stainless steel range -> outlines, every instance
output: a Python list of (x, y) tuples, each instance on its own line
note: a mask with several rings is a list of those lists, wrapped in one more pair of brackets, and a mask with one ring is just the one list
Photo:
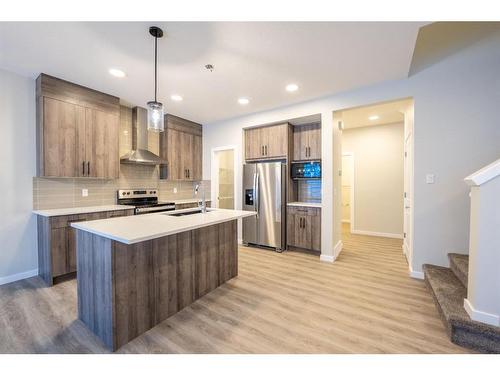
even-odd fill
[(134, 212), (136, 215), (150, 213), (175, 210), (175, 203), (171, 202), (158, 202), (158, 191), (155, 189), (147, 189), (130, 189), (118, 190), (117, 195), (117, 204), (124, 205), (135, 206)]

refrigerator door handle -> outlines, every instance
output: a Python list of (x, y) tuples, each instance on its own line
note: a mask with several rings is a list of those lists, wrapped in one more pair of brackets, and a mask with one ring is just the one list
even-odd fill
[(255, 176), (254, 185), (255, 203), (254, 201), (255, 206), (255, 210), (257, 213), (257, 218), (259, 215), (260, 194), (259, 189), (259, 175), (260, 174), (256, 173), (253, 175)]
[(276, 198), (275, 202), (276, 218), (276, 222), (281, 222), (282, 218), (281, 211), (282, 206), (281, 183), (282, 183), (281, 178), (281, 164), (276, 170), (275, 177), (276, 175), (275, 188), (275, 192)]

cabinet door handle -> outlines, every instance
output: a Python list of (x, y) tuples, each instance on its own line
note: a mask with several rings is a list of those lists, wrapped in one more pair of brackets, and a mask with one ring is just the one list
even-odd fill
[(82, 175), (85, 175), (85, 161), (82, 161)]
[(190, 178), (190, 169), (188, 169), (187, 172), (188, 174), (188, 178)]
[(266, 144), (265, 147), (265, 155), (267, 156), (268, 155), (268, 151), (266, 150), (268, 150), (268, 146)]
[(87, 175), (90, 176), (90, 161), (87, 161)]

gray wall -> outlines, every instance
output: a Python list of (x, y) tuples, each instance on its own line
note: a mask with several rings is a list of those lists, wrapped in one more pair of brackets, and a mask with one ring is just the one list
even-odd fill
[(344, 130), (342, 134), (342, 153), (349, 152), (354, 153), (354, 189), (350, 191), (354, 196), (354, 222), (351, 220), (351, 229), (355, 231), (374, 232), (403, 237), (403, 182), (404, 124), (400, 123), (364, 127)]
[[(204, 132), (204, 179), (210, 179), (210, 155), (212, 148), (231, 144), (236, 145), (242, 156), (242, 128), (249, 126), (284, 120), (319, 113), (322, 117), (322, 133), (330, 137), (332, 132), (328, 127), (337, 127), (332, 118), (332, 111), (397, 99), (413, 97), (415, 102), (414, 231), (414, 246), (412, 268), (419, 272), (423, 263), (447, 265), (447, 253), (453, 251), (467, 252), (469, 227), (469, 205), (468, 190), (462, 178), (500, 157), (500, 130), (498, 109), (500, 102), (500, 32), (486, 38), (407, 79), (383, 83), (316, 100), (206, 125)], [(337, 192), (340, 188), (340, 179), (332, 178), (330, 172), (337, 173), (332, 153), (323, 148), (323, 171), (328, 172), (323, 179), (323, 192), (322, 203), (326, 211), (338, 206)], [(330, 214), (327, 219), (322, 211), (322, 233), (326, 234), (337, 228)], [(322, 253), (332, 254), (337, 239), (322, 238)], [(425, 173), (435, 173), (437, 182), (432, 185), (425, 184)], [(325, 139), (326, 143), (332, 145), (332, 139)], [(327, 186), (334, 185), (333, 193)], [(236, 205), (241, 208), (241, 198)]]
[(0, 69), (0, 125), (2, 137), (2, 146), (0, 152), (0, 284), (11, 280), (11, 275), (22, 274), (18, 277), (31, 276), (37, 272), (36, 221), (31, 213), (32, 207), (32, 177), (36, 174), (35, 161), (35, 81), (4, 71)]

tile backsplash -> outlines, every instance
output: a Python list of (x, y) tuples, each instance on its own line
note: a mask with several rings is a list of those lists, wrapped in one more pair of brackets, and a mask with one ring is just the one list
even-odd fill
[(298, 201), (300, 202), (321, 203), (321, 190), (322, 186), (321, 184), (321, 180), (298, 180)]
[[(194, 188), (198, 181), (174, 181), (160, 180), (158, 167), (127, 164), (120, 164), (120, 179), (112, 180), (81, 178), (47, 178), (33, 177), (33, 209), (42, 209), (89, 206), (116, 204), (116, 193), (117, 189), (142, 188), (154, 188), (159, 190), (159, 200), (164, 201), (194, 198)], [(210, 198), (210, 180), (203, 181), (207, 198)], [(82, 189), (88, 189), (88, 197), (82, 197)]]

